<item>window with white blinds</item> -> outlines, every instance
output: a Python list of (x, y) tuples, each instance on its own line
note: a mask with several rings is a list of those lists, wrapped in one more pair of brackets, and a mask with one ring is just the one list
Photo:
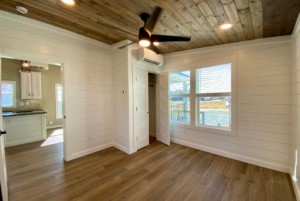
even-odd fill
[(231, 63), (229, 63), (225, 64), (202, 68), (196, 70), (196, 92), (197, 94), (210, 93), (218, 93), (231, 92)]
[(225, 130), (231, 130), (231, 63), (226, 63), (224, 64), (196, 69), (196, 97), (197, 119), (196, 125), (206, 127)]
[[(237, 57), (235, 56), (231, 56), (196, 62), (186, 66), (183, 66), (177, 69), (169, 69), (169, 116), (171, 124), (181, 127), (185, 127), (209, 132), (236, 136), (236, 81), (236, 61)], [(213, 66), (212, 63), (216, 63)]]

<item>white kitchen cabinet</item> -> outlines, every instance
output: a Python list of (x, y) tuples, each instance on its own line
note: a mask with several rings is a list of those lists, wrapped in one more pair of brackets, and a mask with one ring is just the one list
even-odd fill
[(31, 84), (32, 98), (35, 99), (40, 99), (42, 98), (41, 89), (41, 73), (39, 72), (31, 72)]
[(28, 73), (24, 72), (20, 72), (21, 82), (21, 99), (40, 99), (42, 98), (41, 87), (41, 73), (39, 72), (32, 72)]

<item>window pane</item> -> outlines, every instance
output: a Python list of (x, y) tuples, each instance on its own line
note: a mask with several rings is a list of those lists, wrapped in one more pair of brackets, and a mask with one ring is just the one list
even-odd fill
[(182, 72), (181, 72), (170, 74), (169, 78), (170, 86), (170, 95), (175, 94), (190, 94), (190, 71), (184, 71)]
[(11, 106), (13, 106), (13, 95), (3, 95), (2, 93), (2, 106), (6, 107)]
[(170, 120), (175, 121), (186, 122), (190, 122), (190, 98), (188, 97), (172, 97), (174, 98), (170, 98)]
[(230, 130), (230, 117), (231, 113), (230, 110), (231, 102), (231, 98), (230, 96), (228, 97), (205, 97), (197, 98), (199, 110), (198, 111), (198, 125), (202, 125), (214, 127), (217, 127), (225, 129)]
[(62, 117), (62, 101), (59, 101), (58, 104), (58, 117)]
[(13, 94), (13, 84), (3, 83), (1, 85), (1, 93), (4, 94)]
[(56, 103), (57, 105), (57, 109), (56, 113), (57, 111), (57, 116), (58, 118), (62, 118), (63, 114), (62, 113), (62, 88), (59, 84), (59, 86), (56, 86), (56, 94), (57, 92), (56, 96), (57, 100), (56, 99), (57, 103)]
[(62, 88), (63, 87), (59, 86), (57, 88), (57, 98), (58, 100), (56, 101), (62, 101)]
[(224, 64), (220, 65), (197, 69), (196, 72), (196, 93), (214, 93), (231, 92), (231, 63), (227, 63), (229, 64)]

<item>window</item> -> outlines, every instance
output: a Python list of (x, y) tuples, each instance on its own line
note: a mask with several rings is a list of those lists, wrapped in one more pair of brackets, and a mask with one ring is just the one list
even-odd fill
[(1, 83), (1, 88), (2, 106), (4, 108), (15, 108), (16, 106), (16, 81), (7, 81), (3, 80)]
[(56, 98), (55, 96), (56, 102), (56, 119), (61, 119), (63, 115), (62, 108), (62, 88), (61, 84), (55, 84), (55, 94)]
[(214, 133), (236, 136), (236, 71), (236, 65), (237, 55), (226, 57), (192, 63), (187, 66), (183, 66), (178, 69), (169, 69), (169, 94), (170, 124), (175, 126)]
[(231, 106), (230, 102), (231, 98), (231, 63), (207, 67), (203, 67), (196, 70), (196, 106), (197, 110), (196, 125), (221, 129), (227, 130), (231, 130)]
[(190, 71), (182, 71), (184, 72), (179, 72), (171, 74), (170, 73), (169, 80), (170, 88), (169, 92), (170, 96), (170, 119), (171, 121), (184, 122), (189, 123), (190, 121), (190, 95), (189, 97), (190, 91)]

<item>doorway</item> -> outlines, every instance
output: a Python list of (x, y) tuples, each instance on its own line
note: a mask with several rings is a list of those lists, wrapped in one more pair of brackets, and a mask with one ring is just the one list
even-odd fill
[(148, 91), (149, 109), (149, 144), (154, 143), (156, 140), (156, 75), (151, 73), (148, 73)]
[[(33, 62), (36, 60), (31, 57), (32, 65), (30, 71), (24, 69), (24, 62), (26, 58), (7, 56), (1, 58), (0, 68), (1, 76), (1, 119), (0, 123), (2, 131), (6, 130), (6, 135), (0, 136), (0, 147), (1, 163), (0, 174), (2, 193), (6, 195), (5, 201), (7, 198), (7, 172), (10, 173), (12, 163), (16, 166), (21, 167), (25, 166), (24, 162), (26, 158), (36, 158), (38, 164), (41, 160), (36, 157), (40, 154), (49, 158), (60, 155), (62, 160), (66, 157), (65, 146), (66, 148), (64, 114), (65, 114), (63, 101), (64, 93), (62, 89), (63, 83), (63, 65), (47, 65), (55, 63), (36, 59), (39, 62)], [(18, 153), (21, 160), (17, 160), (15, 157)], [(47, 69), (43, 64), (49, 67)], [(32, 157), (27, 154), (32, 154)]]

